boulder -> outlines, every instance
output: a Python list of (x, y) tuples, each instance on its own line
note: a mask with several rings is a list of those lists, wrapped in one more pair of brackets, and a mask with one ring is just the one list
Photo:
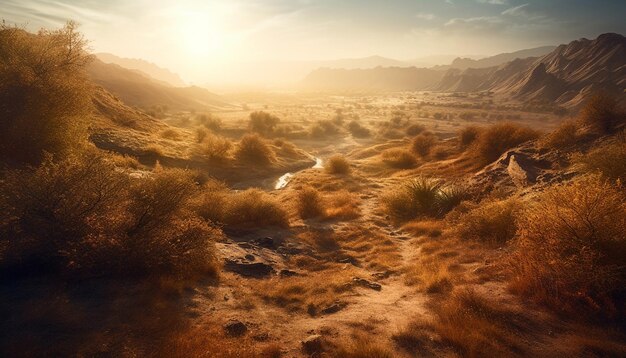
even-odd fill
[(270, 276), (274, 273), (274, 269), (271, 265), (261, 262), (255, 262), (251, 263), (243, 260), (225, 259), (224, 269), (227, 271), (234, 272), (243, 276), (257, 278), (262, 278)]
[(379, 291), (383, 288), (380, 284), (373, 282), (369, 282), (371, 281), (362, 278), (356, 277), (353, 278), (353, 283), (359, 286), (369, 288), (374, 290)]
[(323, 351), (323, 339), (321, 335), (314, 334), (308, 337), (302, 341), (302, 348), (305, 353), (309, 355), (318, 354)]
[(247, 327), (244, 323), (240, 321), (235, 319), (232, 319), (225, 323), (223, 327), (227, 335), (232, 337), (236, 337), (244, 335), (247, 331)]

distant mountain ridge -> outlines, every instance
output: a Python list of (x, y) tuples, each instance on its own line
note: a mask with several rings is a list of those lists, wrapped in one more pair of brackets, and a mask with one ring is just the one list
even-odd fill
[[(471, 65), (477, 67), (459, 68), (450, 68), (444, 65), (432, 68), (398, 67), (361, 70), (319, 69), (310, 73), (301, 84), (303, 88), (309, 90), (353, 90), (382, 89), (391, 91), (412, 90), (431, 90), (445, 92), (469, 92), (490, 91), (502, 96), (523, 101), (537, 100), (554, 102), (561, 105), (574, 106), (581, 104), (585, 97), (599, 89), (619, 94), (623, 97), (626, 92), (626, 38), (620, 34), (606, 33), (593, 40), (581, 39), (556, 47), (546, 55), (522, 58), (518, 56), (546, 51), (548, 47), (539, 48), (503, 54), (480, 60), (455, 60), (450, 67)], [(512, 57), (516, 58), (496, 65), (484, 67), (485, 65), (502, 61)]]
[(125, 104), (146, 109), (157, 105), (166, 106), (172, 109), (189, 111), (196, 110), (206, 110), (228, 108), (234, 107), (218, 95), (197, 86), (183, 87), (174, 87), (152, 78), (145, 74), (114, 64), (107, 64), (95, 58), (87, 67), (87, 72), (93, 82), (102, 87), (122, 100)]
[(539, 58), (518, 59), (500, 66), (481, 69), (449, 70), (435, 89), (441, 91), (462, 91), (466, 92), (491, 91), (520, 100), (536, 100), (549, 101), (568, 106), (576, 106), (582, 103), (585, 97), (599, 89), (623, 95), (626, 90), (626, 38), (620, 34), (606, 33), (593, 40), (581, 39), (559, 46), (551, 52)]
[(112, 63), (128, 69), (139, 71), (148, 76), (159, 81), (164, 82), (172, 86), (179, 87), (184, 87), (186, 85), (179, 75), (167, 69), (158, 66), (150, 62), (140, 59), (123, 58), (109, 53), (98, 53), (94, 55), (104, 63)]
[(504, 53), (476, 60), (468, 58), (455, 58), (449, 68), (461, 69), (474, 68), (484, 68), (498, 66), (516, 59), (523, 59), (531, 57), (538, 57), (546, 55), (556, 49), (556, 46), (544, 46), (535, 48), (522, 50), (509, 53)]

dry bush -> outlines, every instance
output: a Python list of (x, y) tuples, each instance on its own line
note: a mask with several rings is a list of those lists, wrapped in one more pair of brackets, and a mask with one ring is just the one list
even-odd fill
[(415, 136), (425, 131), (426, 131), (426, 127), (424, 125), (418, 124), (413, 124), (409, 126), (408, 126), (405, 131), (406, 135), (411, 136)]
[(333, 350), (333, 356), (337, 357), (354, 358), (392, 358), (397, 356), (393, 350), (386, 346), (380, 343), (378, 343), (364, 337), (358, 337), (350, 342), (341, 342), (337, 348)]
[(505, 152), (510, 149), (530, 140), (538, 138), (539, 134), (530, 128), (513, 123), (498, 123), (486, 128), (482, 130), (476, 142), (472, 147), (473, 151), (481, 164), (487, 164), (496, 160)]
[(477, 126), (468, 126), (459, 131), (459, 144), (461, 149), (465, 149), (474, 143), (478, 138), (481, 132), (481, 128)]
[(356, 138), (365, 138), (370, 137), (371, 133), (369, 129), (363, 126), (358, 122), (353, 120), (348, 125), (348, 129), (352, 136)]
[(516, 220), (522, 207), (521, 203), (517, 200), (513, 199), (499, 201), (481, 202), (459, 217), (458, 222), (455, 228), (456, 233), (463, 239), (471, 240), (496, 245), (501, 245), (506, 243), (514, 237), (516, 230)]
[(580, 115), (580, 119), (583, 124), (589, 126), (596, 131), (600, 133), (613, 133), (617, 128), (625, 123), (626, 119), (626, 113), (621, 109), (617, 100), (614, 96), (606, 93), (598, 93), (589, 99), (581, 111)]
[(90, 58), (85, 50), (86, 43), (81, 34), (76, 31), (76, 25), (70, 22), (64, 28), (54, 31), (42, 30), (35, 34), (30, 34), (23, 30), (0, 23), (0, 96), (0, 162), (19, 165), (40, 163), (44, 157), (44, 152), (65, 155), (84, 144), (87, 137), (85, 119), (89, 117), (91, 110), (91, 90), (84, 69)]
[(222, 222), (230, 193), (228, 187), (222, 182), (212, 179), (210, 179), (204, 183), (200, 193), (194, 201), (193, 206), (194, 211), (202, 218), (215, 224), (218, 224)]
[(435, 317), (433, 324), (435, 330), (444, 342), (452, 345), (463, 357), (506, 356), (510, 356), (521, 350), (519, 336), (510, 332), (521, 325), (519, 313), (502, 308), (489, 301), (472, 290), (467, 288), (457, 288), (444, 300), (433, 307)]
[(622, 188), (609, 183), (596, 176), (582, 178), (571, 183), (553, 187), (541, 194), (533, 204), (523, 211), (518, 222), (516, 249), (517, 253), (512, 261), (514, 277), (510, 286), (518, 292), (559, 309), (576, 312), (581, 306), (596, 312), (612, 316), (624, 314), (623, 300), (626, 284), (626, 271), (624, 265), (626, 258), (626, 197)]
[(436, 144), (437, 138), (432, 134), (427, 133), (423, 133), (414, 137), (411, 143), (411, 150), (418, 155), (422, 157), (428, 156), (430, 152), (432, 147)]
[(206, 128), (207, 129), (215, 133), (220, 131), (222, 126), (222, 120), (214, 115), (210, 113), (205, 113), (207, 114), (201, 114), (196, 117), (196, 121)]
[(324, 214), (324, 206), (323, 199), (319, 191), (314, 188), (310, 186), (306, 186), (297, 192), (296, 205), (296, 209), (299, 214), (301, 218), (306, 219), (311, 218), (318, 217)]
[(354, 219), (360, 216), (359, 202), (355, 195), (347, 191), (344, 190), (332, 193), (325, 198), (327, 208), (324, 216), (328, 219), (344, 219), (342, 220)]
[(235, 152), (235, 157), (240, 161), (245, 163), (261, 165), (269, 165), (276, 161), (275, 153), (265, 140), (257, 134), (246, 134), (240, 141)]
[(619, 180), (623, 183), (626, 183), (626, 141), (618, 141), (616, 142), (607, 144), (593, 149), (585, 154), (578, 154), (573, 156), (573, 162), (585, 172), (590, 173), (598, 173), (611, 180)]
[(232, 142), (226, 138), (216, 135), (210, 134), (205, 137), (203, 142), (198, 145), (197, 149), (197, 153), (207, 158), (211, 161), (218, 162), (224, 162), (230, 159), (230, 153), (233, 147)]
[(141, 149), (142, 155), (147, 156), (156, 157), (160, 157), (164, 155), (164, 153), (163, 149), (160, 145), (153, 143), (145, 146)]
[(414, 167), (417, 165), (417, 161), (415, 157), (412, 153), (407, 150), (396, 148), (394, 149), (389, 149), (384, 151), (381, 155), (384, 163), (388, 165), (393, 168), (404, 169), (409, 169)]
[(430, 152), (431, 157), (437, 160), (443, 160), (447, 158), (452, 154), (452, 150), (448, 147), (443, 145), (435, 145), (431, 150), (431, 154)]
[(574, 146), (579, 143), (579, 142), (582, 137), (578, 130), (578, 123), (573, 120), (568, 120), (563, 122), (553, 131), (542, 138), (540, 143), (544, 148), (561, 149), (566, 148)]
[(324, 168), (327, 173), (335, 175), (346, 175), (350, 174), (351, 170), (350, 164), (344, 156), (338, 154), (330, 157), (324, 163)]
[(243, 228), (265, 227), (272, 226), (285, 227), (289, 226), (288, 215), (282, 204), (279, 203), (275, 198), (260, 190), (254, 189), (249, 189), (244, 191), (232, 194), (228, 197), (226, 202), (222, 220), (223, 223), (233, 228), (245, 227)]
[(170, 140), (179, 141), (181, 138), (181, 136), (179, 132), (174, 129), (170, 128), (169, 129), (163, 130), (160, 134), (161, 138), (167, 139)]
[(425, 177), (418, 177), (405, 183), (398, 188), (393, 189), (382, 196), (381, 201), (387, 213), (399, 220), (411, 220), (420, 217), (438, 217), (444, 215), (462, 201), (466, 197), (466, 192), (462, 187), (451, 186), (445, 187), (441, 181)]
[(195, 135), (197, 144), (198, 143), (202, 143), (205, 139), (207, 136), (209, 132), (205, 128), (201, 127), (197, 127), (195, 130)]
[(249, 124), (249, 128), (251, 131), (259, 133), (263, 135), (269, 135), (273, 134), (275, 127), (280, 123), (280, 119), (276, 116), (266, 112), (262, 111), (257, 111), (250, 114)]
[(148, 178), (132, 180), (117, 170), (111, 161), (97, 154), (90, 153), (80, 156), (71, 156), (56, 162), (48, 157), (39, 168), (7, 172), (2, 183), (0, 205), (8, 214), (0, 223), (0, 231), (3, 237), (10, 237), (2, 261), (3, 265), (16, 267), (26, 274), (32, 268), (45, 267), (50, 271), (64, 270), (72, 274), (105, 276), (170, 275), (186, 279), (208, 274), (217, 274), (212, 243), (220, 234), (217, 230), (210, 228), (187, 210), (187, 204), (196, 189), (190, 173), (180, 170), (160, 170)]
[(325, 139), (331, 137), (335, 137), (342, 132), (341, 128), (336, 124), (331, 121), (327, 120), (318, 120), (310, 129), (310, 134), (311, 138), (316, 139)]

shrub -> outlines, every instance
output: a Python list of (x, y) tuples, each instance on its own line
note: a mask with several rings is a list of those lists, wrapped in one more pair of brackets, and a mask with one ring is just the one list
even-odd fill
[(195, 130), (196, 139), (197, 143), (201, 143), (204, 141), (208, 134), (208, 132), (205, 128), (201, 127), (197, 127)]
[(326, 172), (330, 174), (334, 174), (345, 175), (349, 174), (351, 171), (350, 164), (344, 156), (340, 155), (333, 155), (325, 161), (324, 166)]
[(317, 139), (324, 139), (330, 137), (335, 137), (341, 133), (341, 128), (331, 121), (327, 120), (320, 120), (310, 128), (310, 137)]
[(584, 172), (593, 173), (598, 173), (611, 180), (619, 180), (623, 183), (626, 183), (626, 142), (622, 141), (617, 142), (604, 145), (593, 149), (585, 154), (574, 155), (573, 160)]
[(493, 245), (501, 245), (507, 243), (514, 237), (516, 230), (516, 219), (522, 207), (520, 202), (514, 199), (509, 199), (501, 201), (484, 202), (476, 206), (460, 216), (459, 221), (455, 229), (458, 235), (464, 239), (483, 242)]
[(512, 262), (514, 273), (512, 288), (518, 292), (559, 309), (577, 311), (581, 307), (610, 316), (621, 313), (623, 300), (626, 284), (626, 271), (623, 264), (626, 257), (626, 197), (622, 188), (613, 185), (595, 176), (580, 179), (570, 183), (553, 187), (541, 194), (533, 204), (523, 211), (519, 221), (518, 236), (516, 243), (516, 254)]
[(413, 124), (406, 128), (406, 131), (405, 131), (408, 136), (415, 136), (425, 131), (426, 129), (427, 128), (423, 125), (419, 124)]
[(250, 114), (249, 125), (249, 130), (265, 135), (271, 135), (274, 131), (275, 127), (280, 123), (280, 119), (272, 114), (262, 111), (257, 111)]
[(90, 59), (85, 50), (86, 43), (81, 34), (76, 31), (76, 25), (70, 21), (64, 28), (54, 31), (41, 30), (36, 34), (30, 34), (23, 30), (0, 24), (0, 124), (0, 162), (19, 165), (26, 164), (39, 164), (44, 158), (44, 152), (65, 155), (84, 144), (87, 138), (85, 118), (89, 117), (91, 110), (91, 96), (85, 68)]
[(180, 133), (175, 130), (170, 128), (165, 130), (160, 133), (161, 138), (177, 141), (181, 139)]
[(360, 138), (366, 138), (370, 136), (371, 134), (369, 129), (365, 127), (363, 127), (359, 122), (352, 120), (348, 125), (348, 129), (352, 135), (353, 137)]
[(343, 190), (341, 191), (335, 192), (326, 197), (324, 201), (325, 201), (327, 208), (325, 212), (325, 217), (328, 219), (353, 219), (359, 217), (360, 213), (358, 199), (348, 191)]
[(155, 157), (159, 157), (164, 155), (163, 149), (160, 145), (156, 144), (148, 144), (140, 151), (142, 151), (142, 155), (147, 156)]
[(578, 124), (572, 120), (568, 120), (563, 122), (553, 131), (540, 140), (543, 147), (550, 148), (558, 149), (567, 148), (576, 145), (579, 141), (581, 137), (578, 131)]
[(400, 187), (389, 192), (382, 197), (382, 203), (388, 213), (398, 219), (403, 220), (411, 220), (420, 217), (433, 217), (442, 216), (463, 200), (465, 193), (461, 188), (451, 187), (444, 187), (440, 181), (425, 177), (419, 177), (405, 183)]
[(271, 226), (286, 227), (289, 225), (287, 212), (279, 202), (268, 194), (256, 189), (249, 189), (242, 192), (235, 193), (229, 196), (224, 208), (223, 223), (237, 229), (241, 227), (247, 228), (264, 227)]
[(233, 146), (231, 142), (227, 139), (223, 137), (215, 135), (207, 135), (203, 143), (198, 144), (198, 152), (199, 154), (207, 157), (210, 161), (218, 162), (222, 162), (227, 161), (230, 157), (230, 153)]
[(217, 275), (212, 241), (221, 234), (200, 221), (186, 209), (188, 201), (194, 194), (196, 189), (190, 173), (180, 170), (161, 170), (146, 178), (131, 180), (123, 173), (116, 170), (112, 161), (97, 154), (88, 153), (80, 156), (70, 156), (55, 163), (50, 156), (37, 168), (8, 172), (2, 183), (0, 205), (8, 214), (0, 223), (0, 233), (9, 239), (1, 262), (4, 266), (21, 268), (19, 272), (42, 268), (48, 271), (64, 270), (71, 274), (105, 276), (150, 276), (172, 275), (184, 280), (207, 274)]
[(383, 162), (391, 167), (401, 169), (407, 169), (415, 167), (417, 163), (416, 159), (412, 153), (406, 150), (402, 149), (388, 149), (383, 152), (382, 155)]
[(479, 136), (475, 146), (473, 146), (474, 151), (479, 160), (483, 165), (494, 161), (500, 157), (503, 153), (512, 148), (530, 140), (538, 138), (538, 133), (530, 128), (511, 123), (498, 123), (484, 129)]
[(437, 143), (437, 139), (434, 135), (422, 133), (414, 137), (411, 144), (411, 148), (413, 152), (422, 157), (427, 156), (430, 152), (431, 148)]
[(481, 130), (478, 126), (468, 126), (464, 128), (459, 132), (459, 144), (462, 149), (466, 149), (476, 141), (479, 135)]
[(219, 118), (209, 113), (207, 114), (201, 114), (196, 117), (196, 120), (206, 128), (215, 133), (220, 131), (222, 126), (222, 120)]
[(305, 219), (317, 217), (324, 215), (324, 207), (320, 193), (314, 188), (310, 186), (306, 186), (297, 192), (296, 204), (296, 208), (301, 218)]
[(272, 149), (263, 138), (256, 134), (248, 134), (241, 139), (236, 149), (235, 156), (240, 161), (251, 164), (268, 165), (272, 163), (276, 160), (274, 151)]
[(611, 133), (620, 125), (626, 121), (626, 114), (622, 111), (616, 98), (606, 93), (600, 93), (591, 97), (587, 102), (581, 111), (580, 118), (583, 123), (590, 126), (593, 129), (601, 133)]

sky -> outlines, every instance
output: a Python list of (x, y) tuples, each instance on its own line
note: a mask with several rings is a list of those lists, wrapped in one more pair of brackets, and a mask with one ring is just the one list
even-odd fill
[(79, 23), (94, 52), (108, 52), (124, 57), (145, 59), (177, 72), (187, 81), (195, 83), (242, 81), (252, 77), (251, 72), (263, 72), (268, 63), (274, 64), (273, 70), (295, 62), (365, 57), (375, 55), (404, 60), (437, 55), (485, 56), (539, 46), (566, 43), (582, 37), (593, 38), (604, 32), (626, 33), (626, 0), (292, 0), (0, 0), (0, 18), (33, 30), (43, 27), (54, 28), (71, 19)]

